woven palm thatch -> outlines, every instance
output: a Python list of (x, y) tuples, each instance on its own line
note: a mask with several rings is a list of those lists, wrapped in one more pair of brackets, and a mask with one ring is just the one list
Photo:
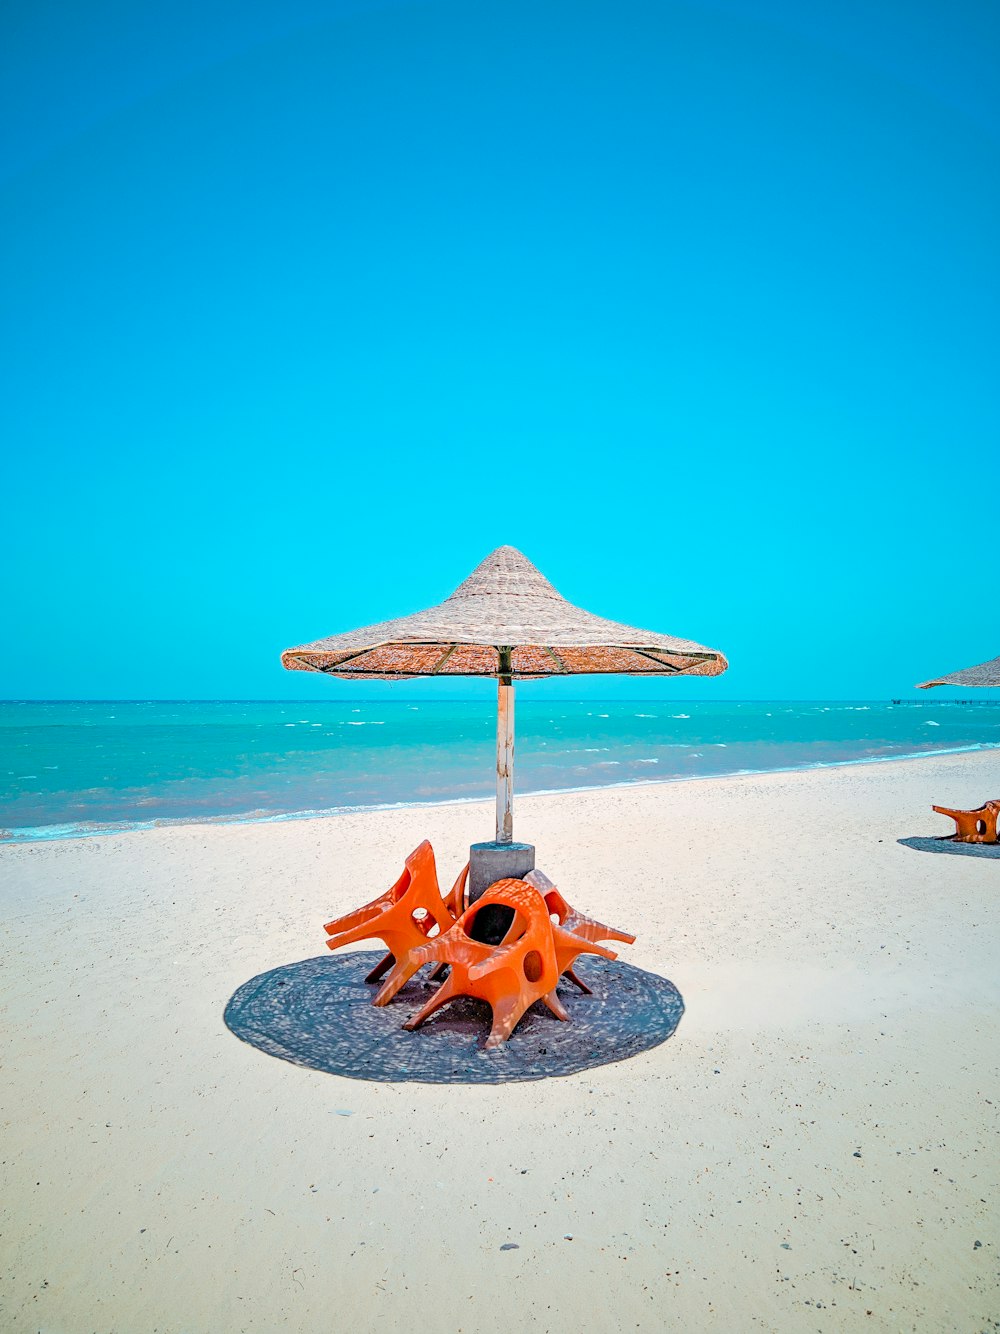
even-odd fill
[(1000, 687), (1000, 656), (981, 664), (918, 684), (918, 688), (925, 689), (937, 686), (952, 686), (981, 688)]
[(646, 676), (675, 675), (715, 676), (729, 666), (722, 653), (694, 642), (606, 620), (569, 604), (520, 551), (506, 545), (492, 552), (445, 602), (424, 611), (285, 650), (281, 660), (286, 669), (316, 671), (348, 679), (405, 679), (421, 676), (510, 676), (516, 680), (582, 673), (610, 673)]

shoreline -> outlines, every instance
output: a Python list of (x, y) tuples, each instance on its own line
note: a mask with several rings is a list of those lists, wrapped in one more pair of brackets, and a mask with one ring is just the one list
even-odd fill
[[(175, 828), (268, 825), (337, 818), (375, 812), (433, 809), (492, 803), (492, 794), (430, 800), (343, 806), (287, 812), (193, 817), (162, 818), (143, 821), (120, 821), (97, 824), (75, 823), (0, 828), (0, 847), (84, 839)], [(554, 788), (530, 789), (515, 793), (515, 801), (536, 797), (673, 786), (691, 783), (707, 783), (778, 774), (810, 773), (850, 767), (904, 763), (950, 756), (1000, 750), (1000, 743), (982, 742), (963, 746), (879, 756), (867, 756), (835, 761), (816, 761), (807, 764), (736, 770), (709, 774), (691, 774)]]

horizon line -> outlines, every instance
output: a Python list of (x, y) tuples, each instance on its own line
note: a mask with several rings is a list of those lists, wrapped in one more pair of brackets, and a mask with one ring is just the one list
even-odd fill
[[(226, 703), (267, 703), (339, 705), (360, 703), (391, 704), (418, 701), (429, 705), (442, 706), (458, 703), (483, 703), (483, 697), (455, 697), (448, 699), (430, 699), (420, 696), (406, 700), (389, 700), (373, 697), (320, 698), (192, 696), (184, 697), (0, 697), (0, 704), (83, 704)], [(901, 702), (930, 703), (935, 699), (939, 702), (981, 704), (999, 704), (1000, 700), (990, 696), (955, 699), (944, 696), (873, 696), (851, 695), (728, 697), (709, 699), (682, 697), (567, 697), (563, 703), (682, 703), (687, 705), (705, 703), (810, 703), (835, 701), (844, 702), (889, 703)]]

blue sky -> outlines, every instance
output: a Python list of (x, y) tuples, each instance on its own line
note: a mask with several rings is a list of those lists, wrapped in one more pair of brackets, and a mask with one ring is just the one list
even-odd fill
[[(672, 697), (885, 697), (911, 694), (914, 682), (1000, 653), (995, 589), (1000, 267), (1000, 22), (994, 5), (603, 2), (421, 3), (67, 4), (20, 0), (0, 14), (0, 113), (9, 127), (0, 158), (0, 352), (5, 370), (0, 416), (5, 482), (0, 697), (338, 697), (358, 687), (280, 670), (282, 647), (438, 602), (495, 545), (518, 545), (570, 599), (604, 615), (698, 639), (728, 652), (732, 670), (720, 680), (669, 684)], [(664, 685), (596, 680), (532, 688), (649, 695)]]

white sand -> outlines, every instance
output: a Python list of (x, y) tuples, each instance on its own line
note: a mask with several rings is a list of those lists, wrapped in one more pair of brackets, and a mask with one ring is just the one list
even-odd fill
[(191, 827), (0, 849), (4, 1029), (0, 1225), (0, 1329), (7, 1331), (356, 1331), (659, 1330), (990, 1330), (1000, 1327), (997, 1128), (1000, 1105), (1000, 861), (913, 851), (896, 839), (949, 830), (929, 804), (974, 805), (1000, 792), (1000, 758), (986, 754), (520, 800), (516, 828), (573, 903), (640, 935), (621, 957), (674, 980), (688, 1009), (673, 1039), (636, 1059), (565, 1078), (495, 1087), (368, 1084), (298, 1068), (241, 1043), (222, 1025), (224, 1004), (243, 981), (278, 964), (323, 953), (322, 922), (386, 888), (419, 838), (430, 836), (449, 884), (470, 842), (490, 832), (488, 806), (453, 806), (272, 825)]

